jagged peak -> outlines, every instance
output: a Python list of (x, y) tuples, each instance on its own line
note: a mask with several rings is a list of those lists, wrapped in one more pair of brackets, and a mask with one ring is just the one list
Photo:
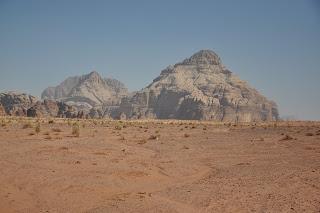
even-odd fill
[(201, 64), (206, 64), (217, 65), (221, 64), (221, 60), (220, 58), (214, 51), (210, 50), (200, 50), (194, 54), (189, 58), (184, 60), (182, 63), (183, 64), (190, 64), (194, 65)]
[(104, 81), (100, 74), (96, 71), (91, 71), (89, 74), (85, 75), (85, 80), (89, 80), (93, 82), (99, 82), (97, 83), (102, 82)]
[(92, 71), (88, 74), (87, 75), (88, 78), (94, 78), (98, 77), (101, 78), (100, 74), (96, 71), (94, 70)]

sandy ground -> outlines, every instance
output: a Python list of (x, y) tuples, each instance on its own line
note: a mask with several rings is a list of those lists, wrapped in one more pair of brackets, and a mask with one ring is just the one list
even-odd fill
[(17, 118), (3, 118), (0, 129), (0, 212), (85, 212), (89, 213), (112, 212), (320, 212), (320, 123), (312, 122), (301, 122), (237, 125), (191, 122), (144, 122), (78, 121), (80, 128), (80, 136), (72, 135), (73, 121), (56, 120), (49, 124), (47, 119), (40, 121), (40, 133), (35, 133), (36, 120), (29, 120)]

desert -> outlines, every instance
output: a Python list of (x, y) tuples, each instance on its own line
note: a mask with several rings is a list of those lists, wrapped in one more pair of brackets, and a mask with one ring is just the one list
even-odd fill
[(320, 205), (320, 122), (286, 121), (251, 123), (229, 123), (206, 121), (154, 120), (141, 120), (119, 121), (104, 119), (33, 118), (5, 116), (1, 118), (0, 139), (0, 198), (0, 212), (156, 212), (319, 212)]

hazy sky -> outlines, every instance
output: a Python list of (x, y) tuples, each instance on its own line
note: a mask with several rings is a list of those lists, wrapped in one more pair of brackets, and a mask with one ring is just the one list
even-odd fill
[(150, 83), (166, 66), (180, 61), (201, 49), (212, 49), (220, 55), (224, 64), (231, 70), (265, 95), (278, 103), (281, 115), (291, 115), (299, 119), (320, 119), (320, 1), (316, 0), (203, 0), (147, 0), (143, 1), (135, 0), (103, 0), (0, 0), (0, 90), (15, 90), (24, 91), (39, 96), (44, 88), (56, 85), (68, 76), (84, 74), (94, 69), (104, 76), (117, 78), (126, 84), (130, 90), (138, 90)]

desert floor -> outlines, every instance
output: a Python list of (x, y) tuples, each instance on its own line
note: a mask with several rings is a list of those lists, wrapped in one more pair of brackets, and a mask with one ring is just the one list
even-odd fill
[(255, 124), (228, 124), (207, 122), (169, 121), (136, 121), (128, 122), (97, 120), (87, 120), (83, 121), (56, 119), (52, 121), (21, 118), (1, 118), (0, 135), (0, 212), (89, 212), (93, 213), (104, 212), (320, 212), (320, 122), (286, 122)]

